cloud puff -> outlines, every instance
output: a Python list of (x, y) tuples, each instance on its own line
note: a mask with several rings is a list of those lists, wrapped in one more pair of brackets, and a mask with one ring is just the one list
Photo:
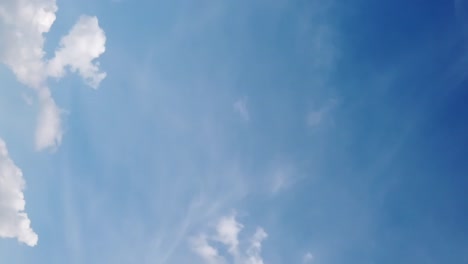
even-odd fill
[(49, 31), (56, 18), (55, 14), (58, 9), (54, 0), (33, 1), (29, 0), (3, 0), (0, 9), (0, 39), (2, 40), (0, 46), (0, 59), (4, 63), (12, 70), (20, 82), (34, 89), (40, 89), (44, 84), (46, 77), (45, 73), (44, 50), (43, 52), (44, 39), (43, 34)]
[(257, 228), (256, 232), (251, 240), (251, 245), (247, 251), (245, 264), (263, 264), (263, 260), (261, 256), (260, 257), (261, 249), (261, 244), (263, 240), (267, 238), (267, 234), (264, 230), (263, 228)]
[(233, 104), (234, 111), (238, 113), (242, 118), (243, 120), (248, 121), (250, 120), (250, 116), (247, 105), (247, 98), (245, 97), (243, 97), (239, 99)]
[(44, 58), (45, 54), (43, 47), (45, 40), (44, 34), (48, 33), (56, 18), (57, 7), (56, 0), (4, 0), (0, 8), (0, 61), (9, 67), (21, 83), (35, 90), (38, 94), (40, 110), (36, 132), (36, 148), (39, 150), (56, 147), (60, 144), (63, 133), (61, 127), (60, 109), (56, 104), (47, 85), (48, 77), (62, 78), (68, 66), (72, 72), (77, 72), (90, 87), (97, 88), (102, 80), (106, 77), (105, 73), (99, 71), (99, 63), (93, 61), (105, 51), (105, 44), (106, 40), (104, 31), (99, 27), (97, 17), (82, 16), (67, 35), (62, 38), (54, 57), (49, 62)]
[[(234, 263), (239, 264), (264, 264), (263, 260), (261, 256), (261, 249), (262, 241), (267, 238), (267, 234), (263, 228), (259, 227), (249, 241), (239, 241), (239, 234), (244, 227), (241, 223), (237, 222), (234, 214), (222, 217), (221, 217), (216, 226), (215, 230), (215, 234), (209, 237), (205, 234), (202, 234), (197, 237), (191, 239), (191, 249), (205, 261), (205, 263), (212, 264)], [(211, 244), (210, 246), (210, 241), (217, 241), (227, 248), (228, 255), (224, 256), (220, 255), (219, 250)], [(227, 259), (232, 259), (232, 262), (227, 261)], [(246, 243), (248, 247), (243, 247)]]
[(234, 215), (226, 217), (222, 217), (219, 221), (216, 228), (217, 234), (216, 239), (224, 244), (229, 247), (229, 252), (234, 255), (238, 253), (238, 243), (239, 245), (238, 236), (239, 232), (243, 229), (243, 225), (237, 222)]
[(9, 238), (16, 238), (20, 241), (30, 246), (34, 246), (37, 244), (38, 238), (37, 234), (32, 230), (28, 216), (24, 211), (25, 209), (25, 202), (23, 192), (25, 185), (22, 172), (14, 163), (10, 158), (8, 152), (5, 142), (0, 138), (0, 237)]
[(61, 39), (60, 46), (55, 53), (55, 57), (48, 63), (48, 75), (59, 78), (65, 74), (65, 70), (68, 65), (73, 72), (78, 72), (81, 77), (85, 80), (88, 85), (94, 88), (97, 88), (102, 80), (106, 77), (106, 73), (99, 71), (99, 63), (93, 63), (94, 60), (104, 53), (105, 49), (106, 38), (103, 30), (99, 26), (97, 17), (82, 16), (68, 34)]

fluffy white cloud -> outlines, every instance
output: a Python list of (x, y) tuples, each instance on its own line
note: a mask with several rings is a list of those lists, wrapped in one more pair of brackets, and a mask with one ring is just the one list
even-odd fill
[(73, 72), (78, 72), (82, 78), (86, 81), (88, 85), (94, 88), (97, 88), (102, 80), (106, 77), (106, 73), (100, 72), (99, 69), (99, 63), (93, 63), (94, 60), (104, 53), (106, 38), (103, 30), (99, 26), (97, 17), (82, 16), (68, 34), (61, 39), (60, 48), (56, 50), (55, 57), (48, 63), (48, 75), (59, 78), (65, 74), (65, 70), (68, 65)]
[[(56, 0), (2, 0), (0, 6), (0, 61), (12, 70), (19, 82), (33, 89), (37, 93), (39, 108), (38, 122), (35, 135), (36, 148), (39, 150), (57, 147), (61, 142), (63, 134), (61, 123), (61, 110), (56, 104), (48, 87), (47, 82), (49, 77), (60, 78), (64, 76), (67, 68), (79, 74), (90, 87), (97, 88), (102, 80), (106, 77), (105, 73), (99, 71), (99, 63), (94, 62), (105, 50), (106, 39), (104, 31), (100, 28), (96, 17), (82, 16), (73, 27), (67, 35), (62, 38), (54, 57), (49, 62), (45, 58), (44, 45), (45, 39), (44, 34), (48, 33), (56, 18), (57, 7)], [(24, 211), (25, 203), (23, 194), (24, 182), (21, 170), (17, 168), (8, 155), (5, 143), (0, 138), (0, 237), (11, 238), (15, 237), (20, 241), (32, 246), (36, 245), (38, 237), (30, 227), (30, 220)]]
[(32, 230), (28, 216), (24, 211), (25, 209), (25, 202), (23, 192), (25, 185), (22, 172), (14, 163), (9, 156), (5, 142), (0, 138), (0, 237), (9, 238), (16, 238), (20, 241), (30, 246), (34, 246), (37, 244), (38, 238), (37, 234)]
[(36, 132), (36, 148), (39, 150), (56, 147), (60, 144), (63, 132), (61, 128), (60, 109), (56, 104), (47, 86), (47, 81), (49, 77), (59, 78), (64, 76), (68, 66), (72, 72), (77, 72), (90, 87), (97, 88), (102, 80), (106, 77), (105, 73), (99, 71), (99, 63), (93, 61), (105, 51), (105, 44), (106, 40), (104, 31), (100, 28), (96, 17), (82, 16), (68, 34), (62, 38), (54, 57), (49, 62), (44, 58), (45, 54), (43, 47), (45, 40), (44, 34), (48, 33), (56, 18), (57, 7), (56, 0), (3, 0), (0, 7), (0, 61), (9, 67), (14, 73), (19, 81), (25, 85), (37, 91), (40, 105), (40, 110)]
[(239, 99), (233, 104), (234, 111), (238, 113), (245, 121), (249, 121), (250, 120), (250, 116), (247, 105), (247, 98), (245, 97), (243, 97)]
[(45, 41), (43, 34), (49, 31), (56, 18), (55, 14), (57, 10), (55, 0), (42, 0), (38, 1), (24, 0), (4, 0), (0, 6), (0, 39), (2, 40), (0, 46), (0, 60), (8, 66), (13, 71), (20, 82), (34, 89), (38, 89), (45, 84), (46, 78), (43, 46)]
[[(205, 234), (202, 234), (195, 238), (191, 238), (191, 249), (203, 259), (205, 263), (212, 264), (234, 263), (237, 264), (264, 264), (263, 260), (261, 256), (261, 249), (262, 241), (267, 238), (267, 234), (260, 226), (250, 240), (246, 241), (239, 241), (239, 234), (242, 230), (244, 226), (236, 220), (234, 213), (233, 215), (221, 217), (215, 228), (215, 234), (210, 237)], [(219, 250), (211, 244), (210, 246), (210, 241), (217, 241), (227, 248), (227, 255), (225, 256), (220, 255)], [(227, 261), (227, 259), (232, 259), (232, 262)]]
[(239, 241), (238, 240), (238, 234), (243, 229), (243, 225), (237, 222), (234, 215), (230, 215), (232, 216), (222, 217), (219, 222), (216, 229), (217, 233), (216, 239), (224, 244), (229, 247), (229, 252), (234, 255), (237, 254)]

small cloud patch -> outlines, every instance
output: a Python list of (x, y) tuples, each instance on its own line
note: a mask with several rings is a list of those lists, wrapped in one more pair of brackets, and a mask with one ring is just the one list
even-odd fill
[(246, 97), (243, 97), (239, 99), (233, 104), (234, 111), (239, 114), (244, 121), (248, 121), (250, 120), (250, 116), (248, 108), (248, 102)]
[[(203, 233), (195, 237), (190, 239), (190, 244), (192, 251), (198, 255), (208, 264), (226, 264), (230, 263), (249, 264), (264, 264), (261, 254), (262, 242), (266, 239), (268, 235), (263, 228), (258, 227), (250, 239), (243, 241), (240, 240), (239, 235), (245, 226), (238, 222), (234, 214), (232, 215), (221, 217), (217, 223), (213, 235), (208, 235)], [(220, 252), (225, 252), (214, 246), (218, 241), (221, 247), (225, 247), (226, 251), (226, 255), (221, 255)]]

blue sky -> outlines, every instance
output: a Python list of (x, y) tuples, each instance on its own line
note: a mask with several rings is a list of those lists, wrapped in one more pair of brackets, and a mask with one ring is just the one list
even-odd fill
[(277, 1), (134, 1), (6, 0), (0, 3), (0, 239), (0, 263), (61, 263), (254, 264), (305, 263), (322, 264), (355, 263), (468, 263), (468, 205), (465, 192), (468, 186), (468, 129), (467, 92), (468, 1), (373, 1), (367, 0)]

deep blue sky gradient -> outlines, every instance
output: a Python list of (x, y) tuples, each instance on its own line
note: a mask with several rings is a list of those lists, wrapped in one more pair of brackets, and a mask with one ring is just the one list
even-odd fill
[[(186, 240), (221, 215), (235, 211), (248, 232), (261, 225), (269, 235), (262, 248), (265, 263), (300, 263), (305, 252), (312, 252), (318, 264), (353, 263), (461, 263), (468, 263), (468, 156), (467, 59), (468, 35), (467, 12), (457, 16), (453, 1), (370, 1), (198, 1), (80, 1), (60, 0), (57, 21), (47, 39), (46, 49), (50, 50), (81, 13), (97, 15), (107, 37), (107, 51), (99, 61), (108, 75), (99, 90), (85, 89), (78, 78), (70, 77), (52, 87), (58, 103), (66, 109), (66, 133), (61, 147), (53, 154), (28, 151), (29, 142), (16, 137), (5, 115), (1, 115), (2, 136), (10, 142), (12, 157), (23, 170), (29, 187), (26, 192), (27, 210), (40, 240), (38, 246), (30, 249), (9, 240), (0, 242), (0, 263), (4, 253), (8, 263), (202, 263), (190, 250)], [(250, 120), (243, 120), (233, 109), (233, 102), (246, 97)], [(287, 184), (278, 193), (270, 190), (277, 170), (286, 172)], [(20, 102), (20, 98), (2, 84), (13, 83), (13, 77), (1, 68), (2, 92)], [(307, 124), (308, 114), (326, 108), (319, 125)], [(156, 246), (156, 239), (162, 239), (164, 244)]]

